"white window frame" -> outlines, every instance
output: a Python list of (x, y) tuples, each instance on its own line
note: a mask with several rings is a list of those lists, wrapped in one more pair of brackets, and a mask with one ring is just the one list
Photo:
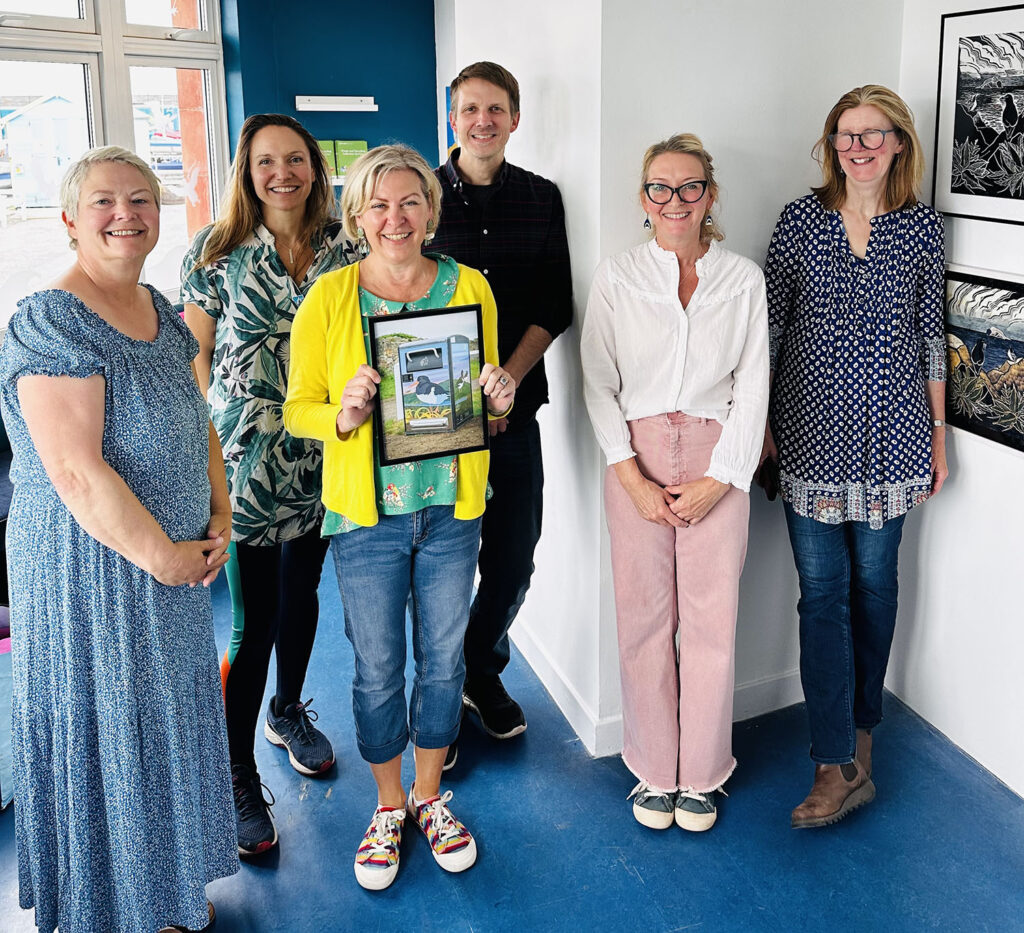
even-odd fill
[[(181, 31), (158, 27), (139, 27), (126, 25), (124, 0), (81, 0), (82, 20), (6, 13), (0, 0), (0, 57), (10, 59), (90, 62), (90, 93), (93, 115), (93, 145), (115, 144), (134, 149), (129, 70), (130, 66), (156, 64), (162, 67), (186, 67), (207, 69), (210, 76), (209, 118), (211, 137), (211, 185), (216, 199), (222, 189), (230, 163), (227, 126), (226, 94), (220, 26), (219, 4), (214, 0), (199, 0), (205, 31)], [(17, 17), (17, 25), (6, 18)]]
[[(129, 69), (134, 66), (147, 66), (202, 69), (208, 73), (208, 117), (210, 132), (210, 181), (214, 219), (230, 166), (224, 69), (219, 4), (214, 0), (196, 0), (201, 5), (200, 20), (206, 30), (182, 30), (126, 24), (124, 0), (79, 0), (83, 16), (78, 20), (5, 11), (0, 0), (0, 59), (63, 62), (88, 66), (87, 100), (89, 104), (91, 145), (119, 145), (134, 151), (135, 144)], [(177, 289), (167, 296), (172, 302), (177, 300)]]
[(128, 22), (125, 0), (113, 0), (120, 5), (124, 26), (124, 35), (130, 36), (187, 42), (217, 43), (217, 39), (220, 34), (219, 3), (208, 0), (194, 0), (198, 6), (199, 21), (201, 25), (199, 29), (185, 29), (177, 27), (147, 25)]
[(104, 125), (102, 109), (95, 106), (96, 90), (99, 86), (100, 76), (98, 55), (90, 52), (46, 51), (31, 49), (10, 49), (0, 44), (0, 60), (13, 61), (24, 61), (63, 64), (74, 64), (84, 66), (86, 77), (86, 94), (88, 126), (90, 145), (94, 146), (99, 145), (99, 140), (104, 139)]
[(0, 0), (0, 33), (12, 29), (46, 30), (59, 32), (96, 33), (96, 18), (93, 0), (79, 0), (81, 15), (77, 17), (43, 16), (20, 11), (8, 10), (4, 8), (4, 0)]

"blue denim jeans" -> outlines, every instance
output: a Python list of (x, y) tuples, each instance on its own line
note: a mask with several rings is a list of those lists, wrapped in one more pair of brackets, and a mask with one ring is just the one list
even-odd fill
[(787, 502), (785, 512), (800, 585), (798, 608), (800, 624), (800, 669), (810, 728), (812, 760), (821, 764), (840, 764), (854, 760), (857, 728), (871, 729), (882, 719), (882, 691), (896, 619), (898, 590), (898, 555), (905, 515), (886, 521), (881, 529), (872, 530), (867, 522), (823, 523), (798, 515)]
[[(453, 506), (430, 506), (409, 514), (394, 516), (379, 515), (379, 524), (332, 536), (331, 545), (345, 617), (345, 632), (354, 649), (353, 708), (357, 742), (361, 756), (370, 763), (382, 764), (401, 754), (410, 740), (420, 748), (444, 748), (457, 738), (461, 718), (464, 665), (462, 650), (479, 545), (480, 519), (456, 520)], [(410, 703), (405, 700), (406, 608), (410, 596), (415, 673)]]

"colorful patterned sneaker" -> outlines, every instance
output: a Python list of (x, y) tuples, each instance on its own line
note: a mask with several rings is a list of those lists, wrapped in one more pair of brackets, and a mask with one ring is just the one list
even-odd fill
[(325, 735), (311, 724), (317, 719), (317, 713), (310, 708), (311, 699), (304, 703), (294, 703), (287, 706), (279, 716), (275, 711), (276, 698), (272, 698), (268, 707), (264, 731), (266, 739), (276, 746), (286, 748), (292, 767), (300, 773), (309, 776), (321, 775), (332, 767), (335, 761), (332, 745)]
[(239, 856), (252, 856), (264, 853), (277, 844), (278, 834), (269, 809), (274, 803), (273, 794), (267, 803), (263, 792), (271, 793), (261, 782), (258, 772), (253, 768), (244, 764), (232, 765), (232, 777)]
[(699, 793), (688, 790), (680, 790), (676, 796), (675, 803), (674, 819), (678, 826), (689, 831), (700, 832), (710, 829), (716, 821), (717, 813), (714, 790), (704, 793)]
[(655, 790), (644, 781), (640, 781), (627, 796), (627, 800), (635, 797), (632, 807), (634, 818), (643, 825), (653, 829), (661, 830), (669, 828), (672, 824), (673, 818), (674, 795)]
[(406, 810), (379, 805), (376, 810), (356, 854), (354, 865), (356, 880), (363, 888), (371, 890), (382, 890), (392, 883), (398, 871), (402, 830)]
[(406, 805), (428, 840), (435, 860), (445, 870), (451, 872), (461, 872), (472, 866), (476, 862), (477, 850), (475, 840), (462, 823), (455, 818), (448, 807), (448, 803), (453, 797), (452, 791), (430, 798), (417, 806), (414, 801), (412, 788)]

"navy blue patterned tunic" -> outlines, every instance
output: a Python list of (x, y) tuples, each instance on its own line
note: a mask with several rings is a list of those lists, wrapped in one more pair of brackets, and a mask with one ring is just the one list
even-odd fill
[(20, 410), (16, 381), (25, 374), (103, 376), (106, 385), (102, 455), (174, 541), (205, 538), (209, 514), (207, 409), (189, 369), (199, 345), (164, 298), (153, 291), (160, 327), (154, 342), (135, 340), (113, 328), (69, 292), (48, 289), (20, 301), (0, 353), (0, 402), (13, 449), (13, 497), (7, 540), (10, 574), (16, 822), (21, 906), (34, 907), (37, 927), (50, 933), (58, 924), (62, 933), (152, 933), (168, 923), (199, 929), (207, 923), (205, 883), (237, 871), (238, 863), (222, 698), (208, 589), (165, 586), (84, 531), (59, 498), (33, 446)]
[(826, 211), (813, 193), (786, 205), (775, 229), (765, 265), (769, 310), (771, 360), (774, 373), (769, 420), (779, 452), (782, 496), (798, 514), (822, 522), (867, 521), (873, 529), (929, 498), (931, 488), (931, 421), (925, 382), (945, 380), (946, 366), (943, 320), (944, 237), (942, 220), (934, 210), (922, 204), (873, 218), (865, 259), (858, 258), (851, 250), (839, 211)]

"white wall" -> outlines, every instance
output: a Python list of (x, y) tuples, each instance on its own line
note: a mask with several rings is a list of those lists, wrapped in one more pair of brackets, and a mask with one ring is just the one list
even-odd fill
[[(693, 0), (605, 0), (602, 54), (602, 107), (605, 132), (602, 141), (602, 257), (629, 247), (641, 239), (643, 216), (637, 201), (641, 157), (648, 144), (679, 131), (697, 132), (712, 155), (722, 193), (719, 208), (728, 247), (761, 263), (781, 207), (821, 179), (810, 153), (832, 104), (850, 88), (867, 83), (896, 84), (899, 72), (900, 4), (886, 0), (866, 0), (853, 15), (845, 5), (809, 0), (737, 0), (714, 4)], [(780, 502), (770, 503), (756, 486), (752, 492), (750, 543), (742, 582), (737, 642), (736, 719), (742, 719), (803, 700), (799, 683), (796, 612), (797, 584)], [(856, 54), (836, 54), (836, 41)]]
[[(844, 6), (808, 0), (734, 0), (718, 4), (673, 0), (521, 0), (512, 16), (506, 4), (492, 0), (438, 0), (437, 28), (450, 30), (438, 43), (439, 74), (445, 48), (454, 47), (455, 61), (445, 63), (447, 77), (469, 62), (491, 58), (509, 67), (522, 83), (522, 122), (509, 144), (508, 159), (557, 181), (565, 198), (577, 310), (577, 326), (557, 341), (546, 357), (553, 402), (541, 412), (546, 477), (545, 525), (533, 585), (513, 631), (514, 639), (591, 752), (606, 755), (620, 750), (621, 727), (612, 589), (601, 490), (604, 463), (591, 433), (580, 391), (578, 331), (593, 271), (601, 258), (641, 241), (643, 217), (636, 202), (640, 159), (647, 145), (678, 131), (697, 131), (714, 155), (723, 193), (721, 211), (729, 247), (761, 262), (780, 208), (815, 182), (818, 170), (808, 154), (830, 106), (848, 88), (871, 81), (895, 85), (899, 74), (900, 4), (884, 0), (864, 0), (853, 17)], [(755, 489), (748, 562), (742, 585), (737, 651), (736, 718), (752, 716), (800, 700), (796, 638), (796, 582), (779, 503), (769, 504)], [(857, 54), (836, 56), (833, 36)]]
[[(582, 399), (577, 327), (559, 338), (545, 356), (552, 401), (540, 414), (546, 480), (544, 530), (535, 561), (537, 568), (530, 593), (513, 630), (514, 639), (590, 750), (615, 751), (617, 719), (603, 710), (618, 686), (614, 655), (609, 655), (614, 638), (600, 573), (599, 452), (592, 437)], [(454, 26), (453, 60), (447, 63), (446, 81), (471, 61), (494, 60), (509, 68), (520, 80), (522, 117), (507, 150), (508, 159), (557, 182), (565, 200), (577, 303), (584, 297), (598, 256), (601, 118), (599, 84), (600, 1), (593, 0), (559, 3), (522, 0), (513, 9), (498, 0), (439, 0)]]
[[(887, 685), (928, 721), (1019, 793), (1024, 793), (1024, 682), (1019, 671), (1024, 652), (1024, 616), (1016, 602), (1023, 569), (1019, 533), (1024, 524), (1024, 455), (953, 428), (947, 437), (951, 475), (941, 495), (908, 522), (901, 557), (901, 611)], [(931, 164), (935, 122), (940, 16), (945, 13), (987, 8), (994, 4), (933, 0), (905, 0), (899, 90), (917, 115), (917, 124)], [(974, 270), (1004, 278), (1024, 279), (1024, 226), (946, 218), (947, 261), (965, 271)], [(924, 189), (931, 191), (930, 175)]]
[[(856, 8), (813, 0), (568, 0), (558, 3), (522, 0), (512, 16), (498, 0), (438, 0), (440, 22), (451, 31), (454, 59), (445, 63), (445, 80), (468, 62), (490, 57), (509, 66), (523, 84), (523, 120), (508, 149), (509, 159), (558, 181), (566, 202), (577, 306), (577, 326), (558, 340), (547, 356), (554, 402), (541, 413), (547, 479), (545, 521), (534, 583), (512, 635), (588, 747), (599, 755), (617, 751), (621, 737), (611, 581), (600, 487), (603, 463), (589, 429), (580, 393), (578, 330), (593, 269), (601, 258), (640, 241), (642, 218), (636, 199), (640, 158), (645, 146), (676, 131), (697, 131), (713, 154), (723, 191), (721, 213), (729, 247), (761, 262), (781, 205), (804, 192), (819, 177), (809, 152), (831, 105), (846, 89), (869, 82), (897, 87), (914, 110), (930, 161), (934, 130), (939, 14), (980, 6), (953, 0), (865, 0)], [(1024, 629), (1012, 592), (1022, 565), (1017, 535), (1024, 516), (1024, 457), (954, 429), (948, 438), (952, 477), (941, 496), (909, 517), (901, 559), (901, 613), (888, 684), (906, 702), (1020, 793), (1024, 786), (1024, 679), (1015, 672), (1024, 654)], [(737, 719), (801, 700), (797, 671), (796, 582), (780, 509), (754, 490), (748, 563), (743, 577), (737, 649)], [(1024, 277), (1024, 227), (950, 219), (947, 224), (948, 258), (963, 266)]]

